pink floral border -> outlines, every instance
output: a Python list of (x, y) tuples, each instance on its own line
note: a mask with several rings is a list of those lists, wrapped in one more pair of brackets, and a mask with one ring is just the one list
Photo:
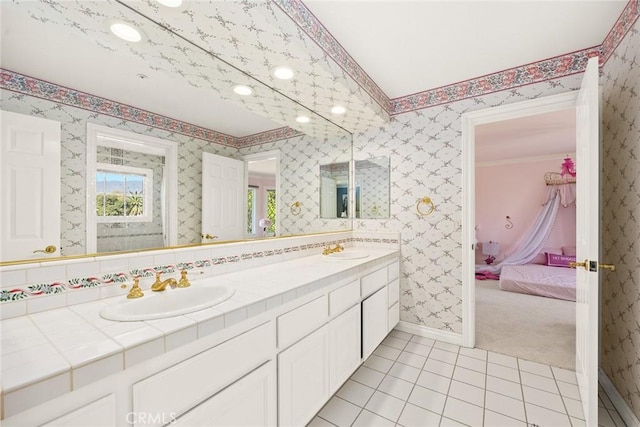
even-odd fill
[(4, 69), (0, 69), (0, 88), (71, 106), (125, 120), (134, 122), (218, 144), (237, 148), (263, 144), (302, 135), (302, 133), (292, 128), (283, 127), (239, 138), (212, 130), (177, 120), (134, 107), (73, 89)]
[(504, 90), (567, 76), (583, 72), (588, 58), (600, 54), (600, 66), (604, 64), (639, 16), (640, 0), (630, 0), (611, 30), (601, 45), (537, 62), (516, 67), (495, 73), (389, 100), (384, 93), (304, 4), (301, 0), (270, 0), (282, 10), (310, 37), (377, 102), (393, 116), (399, 114)]
[(602, 44), (601, 53), (602, 54), (600, 64), (603, 65), (609, 59), (613, 52), (640, 16), (640, 0), (630, 0), (626, 6), (618, 19), (606, 37)]
[(588, 58), (600, 55), (600, 45), (590, 48), (513, 68), (433, 89), (402, 97), (391, 100), (391, 115), (399, 114), (474, 97), (567, 76), (584, 72)]
[(373, 80), (359, 65), (315, 16), (304, 4), (301, 0), (270, 0), (275, 4), (285, 13), (322, 49), (362, 88), (387, 112), (389, 112), (389, 98)]

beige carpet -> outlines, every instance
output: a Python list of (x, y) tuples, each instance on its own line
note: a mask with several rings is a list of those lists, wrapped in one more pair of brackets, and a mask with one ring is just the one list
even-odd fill
[(571, 370), (575, 370), (575, 302), (515, 293), (499, 290), (498, 281), (490, 280), (476, 280), (476, 347), (495, 352)]

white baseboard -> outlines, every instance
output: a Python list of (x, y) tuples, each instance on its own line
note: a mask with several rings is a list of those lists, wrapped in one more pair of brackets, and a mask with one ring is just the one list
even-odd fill
[(640, 427), (640, 421), (620, 394), (611, 380), (601, 367), (599, 370), (599, 382), (607, 395), (628, 427)]
[(444, 342), (461, 346), (463, 342), (462, 335), (415, 324), (404, 321), (400, 321), (396, 326), (395, 329), (408, 333)]

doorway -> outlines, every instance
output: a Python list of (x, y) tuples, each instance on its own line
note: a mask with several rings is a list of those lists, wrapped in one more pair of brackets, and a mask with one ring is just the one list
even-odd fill
[(280, 175), (279, 171), (280, 165), (280, 152), (276, 150), (249, 155), (243, 158), (245, 165), (245, 181), (247, 190), (246, 217), (246, 225), (245, 232), (247, 237), (252, 238), (273, 237), (279, 235), (279, 197)]
[(468, 113), (462, 116), (462, 157), (463, 191), (462, 219), (463, 237), (463, 346), (474, 347), (476, 343), (476, 291), (475, 286), (476, 244), (476, 196), (475, 192), (476, 184), (476, 127), (487, 124), (575, 108), (578, 93), (571, 92)]

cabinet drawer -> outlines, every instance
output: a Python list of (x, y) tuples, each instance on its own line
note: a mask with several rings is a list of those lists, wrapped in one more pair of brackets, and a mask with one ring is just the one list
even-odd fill
[(388, 330), (391, 331), (399, 322), (399, 302), (398, 302), (388, 309)]
[[(165, 418), (178, 415), (193, 407), (237, 379), (269, 359), (275, 348), (275, 341), (271, 323), (266, 323), (206, 351), (205, 351), (133, 385), (133, 411), (137, 413), (164, 414)], [(177, 389), (181, 392), (171, 392)]]
[(281, 350), (319, 327), (327, 320), (328, 314), (328, 298), (326, 294), (276, 318), (277, 319), (278, 341), (278, 346)]
[(367, 275), (361, 278), (361, 288), (362, 296), (365, 297), (369, 295), (387, 284), (387, 268), (385, 267), (381, 269)]
[(330, 292), (329, 297), (329, 308), (330, 316), (332, 317), (339, 314), (360, 301), (360, 290), (359, 281), (356, 280), (334, 291)]
[(400, 289), (399, 288), (399, 279), (396, 279), (387, 285), (388, 295), (388, 305), (391, 306), (398, 302), (399, 298)]
[(399, 278), (399, 272), (400, 268), (399, 261), (397, 261), (387, 266), (388, 272), (388, 280), (391, 281), (395, 279)]

